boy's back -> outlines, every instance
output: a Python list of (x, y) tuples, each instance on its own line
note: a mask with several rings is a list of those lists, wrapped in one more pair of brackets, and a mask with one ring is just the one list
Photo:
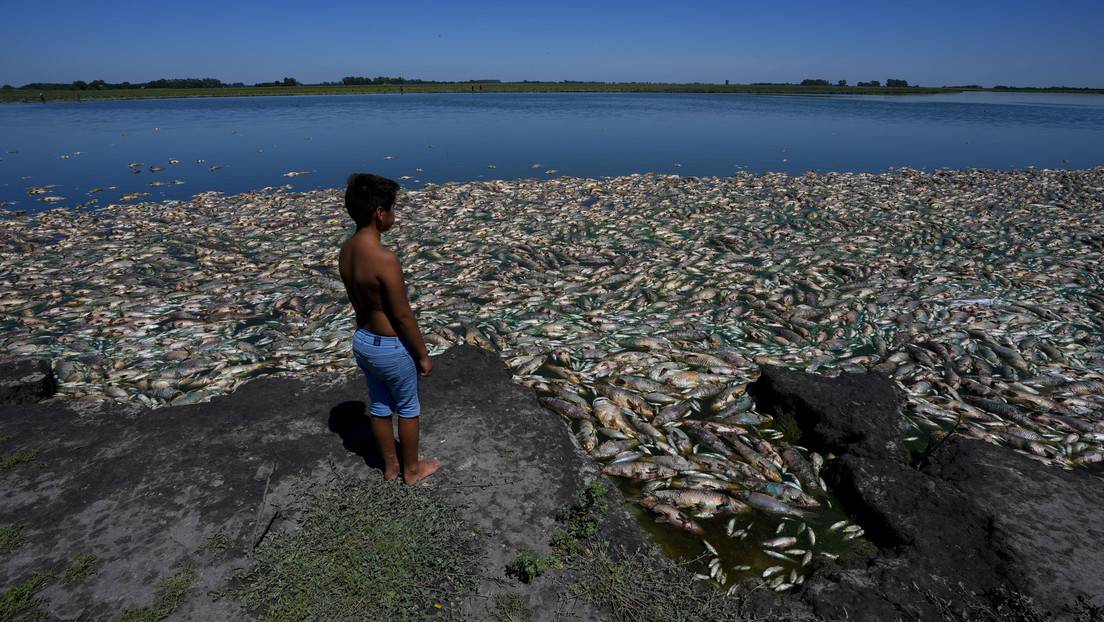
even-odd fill
[(386, 283), (394, 281), (396, 271), (401, 282), (401, 268), (397, 256), (370, 235), (361, 235), (359, 231), (346, 241), (340, 252), (339, 271), (355, 313), (357, 326), (383, 336), (396, 336), (397, 332), (391, 324), (384, 309)]

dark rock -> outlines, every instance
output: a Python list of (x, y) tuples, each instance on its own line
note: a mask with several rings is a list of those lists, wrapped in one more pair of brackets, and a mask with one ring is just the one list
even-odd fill
[(902, 395), (894, 383), (886, 377), (874, 374), (843, 374), (835, 378), (799, 372), (776, 366), (763, 366), (760, 378), (750, 387), (759, 412), (795, 418), (804, 442), (815, 444), (821, 453), (842, 453), (887, 459), (904, 459), (909, 455), (903, 444), (903, 437), (910, 425), (899, 411)]
[(24, 404), (37, 402), (47, 399), (55, 394), (56, 386), (49, 362), (42, 359), (20, 358), (0, 362), (0, 404)]
[(1104, 546), (1104, 516), (1097, 510), (1104, 491), (1104, 480), (1082, 470), (1070, 471), (1042, 464), (1013, 450), (954, 435), (929, 458), (929, 467), (918, 472), (901, 441), (908, 424), (901, 412), (902, 396), (888, 379), (878, 374), (847, 374), (831, 378), (766, 366), (751, 389), (760, 410), (791, 418), (801, 435), (800, 443), (814, 451), (837, 456), (825, 465), (824, 478), (854, 521), (865, 529), (868, 540), (879, 548), (875, 557), (855, 563), (818, 563), (790, 602), (762, 594), (752, 595), (753, 606), (763, 610), (781, 606), (806, 615), (860, 620), (909, 619), (940, 619), (939, 599), (955, 601), (960, 608), (971, 591), (981, 603), (996, 608), (1010, 589), (1031, 598), (1037, 607), (1062, 619), (1072, 618), (1083, 601), (1097, 607), (1104, 605), (1104, 574), (1096, 558)]

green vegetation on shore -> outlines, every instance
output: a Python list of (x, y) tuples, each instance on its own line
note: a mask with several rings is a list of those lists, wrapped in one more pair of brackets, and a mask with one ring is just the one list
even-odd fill
[[(254, 566), (229, 590), (253, 617), (269, 620), (352, 619), (427, 620), (471, 619), (471, 611), (485, 610), (488, 617), (474, 618), (510, 622), (533, 620), (524, 594), (508, 591), (489, 597), (476, 595), (474, 589), (481, 579), (502, 580), (478, 575), (480, 563), (472, 537), (478, 535), (460, 519), (459, 509), (428, 487), (412, 487), (370, 478), (337, 478), (329, 489), (305, 489), (292, 512), (300, 528), (265, 539), (257, 549)], [(576, 504), (562, 508), (557, 518), (561, 526), (551, 538), (552, 554), (544, 559), (522, 549), (507, 576), (520, 582), (551, 581), (559, 587), (562, 619), (578, 615), (568, 611), (577, 601), (587, 601), (609, 612), (608, 622), (649, 622), (710, 619), (720, 622), (776, 622), (791, 618), (784, 614), (756, 614), (747, 610), (741, 597), (732, 598), (707, 583), (693, 580), (679, 561), (642, 552), (631, 553), (611, 543), (600, 527), (607, 510), (606, 487), (594, 480), (576, 494)], [(1053, 622), (1053, 616), (1036, 608), (1028, 596), (1001, 589), (999, 605), (988, 605), (960, 585), (953, 601), (917, 591), (916, 600), (934, 605), (942, 620), (964, 622)], [(1086, 604), (1074, 616), (1077, 621), (1099, 620), (1100, 610)], [(477, 601), (467, 613), (462, 603), (470, 599)], [(542, 576), (555, 567), (555, 576)]]
[[(463, 82), (459, 83), (425, 83), (348, 85), (342, 84), (278, 86), (239, 86), (184, 88), (121, 88), (98, 90), (49, 89), (40, 92), (47, 102), (89, 100), (186, 98), (191, 97), (218, 97), (427, 93), (648, 93), (731, 93), (809, 95), (904, 95), (954, 93), (966, 91), (1001, 92), (1022, 91), (1104, 94), (1104, 89), (979, 89), (959, 87), (930, 87), (814, 86), (786, 84), (762, 84), (750, 85), (626, 83), (530, 82), (503, 83), (497, 82)], [(38, 103), (40, 90), (0, 89), (0, 103)]]
[(360, 479), (338, 477), (329, 488), (316, 486), (303, 489), (290, 515), (295, 515), (299, 529), (264, 536), (254, 553), (255, 566), (238, 580), (239, 586), (231, 591), (252, 614), (271, 620), (317, 620), (362, 619), (383, 620), (462, 619), (462, 601), (479, 584), (478, 559), (471, 544), (472, 535), (461, 519), (457, 508), (432, 495), (427, 487), (409, 486), (375, 477)]
[[(533, 620), (525, 595), (510, 591), (488, 597), (475, 595), (474, 588), (484, 579), (500, 580), (479, 574), (481, 561), (472, 538), (487, 537), (462, 521), (458, 508), (428, 487), (405, 486), (377, 478), (338, 478), (327, 487), (304, 488), (294, 507), (284, 508), (300, 528), (266, 536), (254, 552), (254, 568), (231, 580), (227, 593), (244, 605), (247, 618), (271, 620), (366, 619), (418, 621), (476, 619), (516, 622)], [(523, 581), (554, 581), (559, 587), (562, 618), (570, 620), (573, 603), (583, 600), (609, 611), (609, 622), (641, 622), (708, 619), (726, 622), (780, 622), (785, 614), (757, 615), (746, 610), (741, 598), (730, 598), (707, 583), (691, 580), (679, 561), (642, 552), (630, 553), (606, 540), (601, 525), (607, 509), (606, 487), (593, 481), (576, 494), (576, 504), (562, 508), (558, 518), (561, 527), (551, 538), (553, 553), (549, 558), (520, 556), (543, 569)], [(104, 562), (86, 553), (60, 573), (57, 565), (0, 590), (0, 622), (51, 618), (50, 603), (38, 593), (52, 582), (86, 581), (96, 574)], [(960, 585), (953, 602), (929, 593), (916, 592), (916, 600), (934, 605), (942, 621), (1052, 622), (1054, 617), (1037, 609), (1025, 595), (1000, 589), (1000, 603), (989, 606)], [(200, 579), (194, 564), (182, 564), (175, 574), (162, 576), (158, 584), (159, 597), (156, 606), (122, 610), (115, 622), (154, 622), (165, 618), (191, 598), (204, 598), (191, 589)], [(1072, 619), (1085, 622), (1100, 620), (1101, 610), (1083, 603)], [(551, 567), (558, 569), (554, 577), (539, 576)], [(466, 612), (462, 602), (475, 598), (474, 606)]]
[(0, 458), (0, 479), (18, 465), (32, 462), (37, 456), (37, 450), (32, 450), (24, 453)]

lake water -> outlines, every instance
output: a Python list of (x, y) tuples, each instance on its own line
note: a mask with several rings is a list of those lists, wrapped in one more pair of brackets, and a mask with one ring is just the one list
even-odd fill
[[(372, 172), (397, 179), (407, 188), (420, 188), (426, 183), (566, 175), (597, 178), (649, 172), (690, 176), (727, 176), (739, 172), (883, 172), (891, 168), (1087, 168), (1104, 165), (1104, 95), (1021, 93), (966, 93), (934, 96), (781, 96), (738, 94), (428, 94), (226, 98), (3, 105), (0, 111), (0, 201), (9, 209), (40, 210), (55, 206), (118, 202), (126, 195), (150, 193), (141, 200), (187, 199), (200, 192), (213, 190), (231, 193), (290, 184), (294, 190), (340, 187), (352, 171)], [(57, 184), (40, 195), (28, 190)]]

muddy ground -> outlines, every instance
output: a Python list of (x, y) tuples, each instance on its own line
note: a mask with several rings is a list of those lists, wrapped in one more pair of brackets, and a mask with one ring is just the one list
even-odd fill
[[(294, 488), (305, 480), (323, 482), (336, 475), (383, 478), (366, 417), (367, 393), (359, 372), (346, 375), (317, 375), (304, 379), (260, 378), (208, 403), (151, 410), (136, 404), (97, 403), (0, 404), (0, 456), (35, 454), (32, 461), (14, 467), (0, 481), (0, 527), (20, 526), (24, 543), (0, 561), (0, 585), (6, 590), (49, 568), (64, 568), (88, 553), (104, 564), (93, 578), (63, 584), (51, 581), (38, 593), (51, 619), (110, 619), (127, 609), (156, 606), (160, 579), (194, 563), (199, 579), (169, 619), (226, 620), (241, 614), (233, 599), (211, 597), (250, 564), (250, 545), (271, 530), (286, 528), (278, 510), (291, 502)], [(426, 483), (464, 506), (464, 516), (483, 537), (485, 582), (467, 606), (479, 620), (495, 592), (521, 594), (540, 620), (561, 608), (555, 581), (522, 584), (505, 574), (521, 548), (546, 556), (558, 513), (599, 471), (558, 419), (539, 406), (532, 391), (511, 383), (507, 367), (492, 353), (473, 347), (456, 347), (437, 357), (434, 374), (423, 383), (422, 453), (439, 458), (443, 468)], [(629, 547), (646, 546), (634, 520), (620, 509), (607, 515), (606, 529)], [(597, 615), (582, 601), (568, 608), (585, 620)], [(230, 542), (212, 555), (212, 542)]]
[[(382, 477), (366, 417), (367, 395), (359, 374), (328, 374), (303, 378), (260, 378), (208, 403), (151, 410), (131, 403), (76, 403), (0, 404), (0, 457), (31, 456), (0, 477), (0, 527), (20, 526), (24, 542), (0, 559), (0, 585), (6, 590), (49, 568), (63, 568), (89, 553), (104, 564), (94, 576), (71, 583), (48, 582), (38, 593), (49, 619), (111, 619), (128, 609), (156, 606), (161, 579), (192, 563), (199, 577), (169, 620), (225, 620), (242, 616), (234, 600), (215, 596), (250, 564), (251, 545), (275, 530), (295, 528), (279, 511), (291, 502), (295, 486), (340, 476)], [(761, 409), (792, 419), (807, 446), (835, 456), (824, 475), (869, 537), (866, 553), (815, 565), (805, 584), (788, 595), (754, 591), (752, 608), (802, 619), (939, 619), (940, 613), (916, 589), (948, 595), (959, 582), (983, 596), (1004, 587), (1025, 594), (1061, 618), (1073, 619), (1079, 602), (1104, 606), (1104, 575), (1096, 561), (1104, 545), (1104, 520), (1097, 510), (1104, 493), (1104, 479), (1045, 466), (1009, 450), (966, 439), (955, 439), (936, 452), (924, 472), (915, 470), (901, 444), (900, 395), (874, 373), (830, 379), (767, 368), (755, 389)], [(422, 451), (441, 460), (443, 469), (429, 480), (434, 491), (462, 504), (464, 518), (481, 537), (484, 582), (465, 606), (474, 619), (489, 619), (488, 606), (494, 593), (521, 594), (536, 620), (596, 619), (603, 613), (584, 601), (564, 602), (555, 573), (524, 585), (505, 573), (521, 548), (547, 555), (557, 513), (592, 479), (603, 477), (564, 425), (538, 404), (532, 391), (511, 383), (508, 369), (492, 352), (460, 345), (436, 357), (435, 372), (423, 385)], [(650, 547), (613, 486), (602, 533), (631, 551)], [(0, 402), (31, 399), (3, 385)]]

